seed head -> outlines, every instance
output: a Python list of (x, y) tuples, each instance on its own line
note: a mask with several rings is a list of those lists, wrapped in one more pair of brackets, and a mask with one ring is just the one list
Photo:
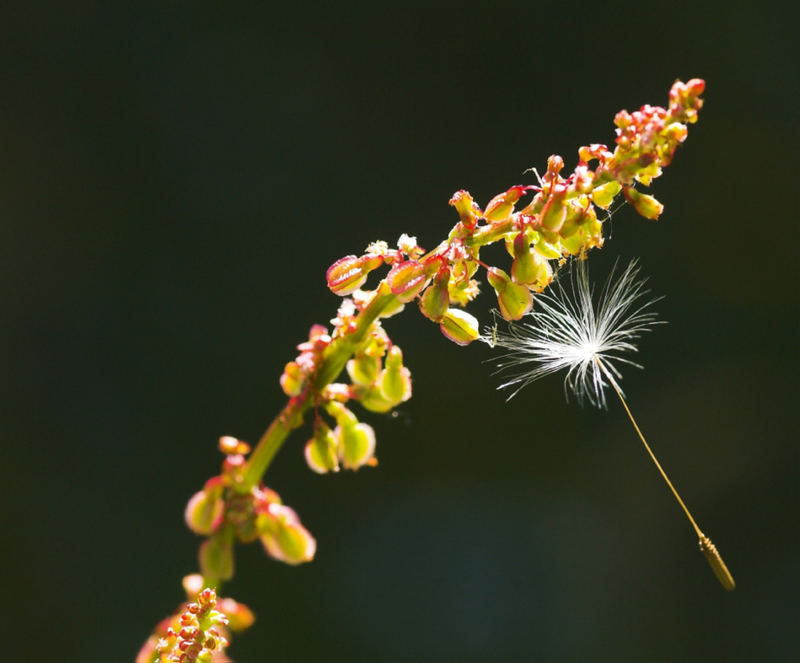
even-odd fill
[(634, 259), (615, 279), (616, 265), (597, 297), (590, 283), (585, 260), (575, 260), (569, 277), (556, 280), (547, 293), (536, 296), (533, 310), (526, 317), (526, 322), (509, 324), (507, 333), (498, 331), (496, 325), (481, 337), (483, 342), (509, 350), (497, 361), (498, 371), (508, 377), (499, 388), (513, 388), (510, 398), (528, 384), (544, 376), (566, 369), (567, 373), (564, 381), (565, 395), (572, 391), (580, 404), (587, 400), (596, 407), (606, 408), (605, 390), (609, 380), (619, 389), (616, 379), (622, 378), (616, 362), (642, 367), (622, 355), (637, 351), (636, 342), (642, 333), (659, 323), (656, 313), (648, 309), (657, 299), (648, 298), (649, 290), (645, 289), (645, 280), (639, 278), (639, 269)]

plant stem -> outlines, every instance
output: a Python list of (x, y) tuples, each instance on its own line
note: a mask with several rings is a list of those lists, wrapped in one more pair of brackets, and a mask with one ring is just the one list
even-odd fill
[(372, 300), (357, 317), (355, 329), (346, 335), (335, 339), (326, 351), (324, 359), (307, 387), (301, 395), (292, 398), (271, 423), (255, 447), (248, 460), (241, 483), (236, 487), (239, 492), (246, 493), (258, 484), (290, 432), (302, 424), (304, 412), (313, 404), (314, 396), (338, 376), (354, 352), (367, 336), (374, 322), (386, 308), (397, 300), (386, 283), (382, 282)]

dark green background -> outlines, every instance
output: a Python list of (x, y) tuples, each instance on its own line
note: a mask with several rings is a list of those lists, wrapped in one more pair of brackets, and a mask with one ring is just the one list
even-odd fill
[[(339, 300), (325, 289), (324, 270), (338, 257), (407, 231), (430, 249), (458, 219), (446, 202), (454, 190), (467, 187), (481, 203), (513, 184), (532, 181), (523, 171), (557, 152), (574, 168), (578, 145), (612, 141), (615, 111), (664, 102), (674, 78), (706, 77), (706, 106), (676, 160), (652, 189), (667, 208), (659, 222), (649, 222), (625, 207), (609, 222), (606, 247), (592, 254), (592, 270), (600, 278), (616, 258), (639, 257), (667, 324), (640, 343), (645, 371), (627, 370), (624, 383), (634, 412), (700, 523), (721, 549), (739, 584), (733, 595), (721, 591), (698, 551), (691, 530), (639, 445), (619, 406), (600, 412), (565, 404), (559, 378), (542, 380), (505, 405), (483, 347), (456, 348), (412, 308), (385, 324), (413, 372), (415, 397), (395, 417), (364, 415), (377, 431), (379, 468), (321, 478), (305, 469), (299, 431), (280, 454), (267, 478), (319, 540), (317, 560), (299, 569), (272, 562), (257, 545), (239, 550), (237, 577), (225, 590), (254, 609), (259, 622), (230, 649), (235, 661), (787, 660), (797, 648), (798, 539), (797, 450), (797, 22), (768, 3), (579, 3), (489, 2), (478, 5), (426, 3), (234, 6), (226, 3), (31, 3), (2, 11), (0, 129), (2, 523), (3, 657), (15, 661), (130, 661), (156, 621), (181, 600), (180, 577), (194, 570), (197, 539), (182, 524), (184, 502), (220, 465), (215, 440), (224, 433), (255, 441), (284, 400), (276, 380), (312, 323), (330, 320)], [(485, 321), (494, 299), (486, 292), (469, 309)]]

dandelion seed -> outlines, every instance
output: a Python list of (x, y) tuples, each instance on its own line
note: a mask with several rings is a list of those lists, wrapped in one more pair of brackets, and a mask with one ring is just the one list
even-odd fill
[(656, 313), (648, 309), (658, 299), (648, 299), (644, 280), (638, 280), (639, 268), (634, 260), (615, 281), (612, 272), (595, 303), (584, 261), (577, 261), (566, 286), (560, 279), (551, 286), (550, 293), (536, 296), (533, 311), (526, 317), (531, 321), (510, 326), (507, 333), (491, 330), (491, 345), (509, 350), (497, 360), (498, 372), (507, 374), (507, 379), (499, 388), (514, 388), (509, 399), (525, 386), (542, 377), (566, 369), (567, 373), (564, 382), (565, 394), (574, 393), (580, 403), (587, 401), (598, 407), (606, 408), (605, 389), (609, 384), (622, 391), (617, 381), (622, 377), (615, 363), (622, 363), (642, 367), (621, 355), (637, 351), (635, 343), (641, 335), (659, 323)]
[(618, 364), (642, 367), (622, 355), (637, 351), (636, 342), (642, 334), (661, 322), (650, 308), (657, 299), (650, 298), (635, 261), (631, 262), (616, 280), (611, 275), (596, 299), (590, 285), (585, 261), (579, 259), (566, 287), (560, 281), (551, 286), (551, 293), (537, 296), (528, 322), (509, 325), (508, 332), (499, 332), (495, 323), (481, 338), (492, 347), (499, 347), (509, 351), (497, 360), (498, 372), (509, 376), (499, 388), (512, 388), (511, 398), (527, 385), (541, 377), (565, 370), (564, 388), (567, 399), (571, 391), (580, 403), (587, 401), (598, 407), (606, 408), (605, 390), (609, 385), (619, 398), (642, 444), (697, 534), (700, 547), (716, 576), (726, 590), (734, 590), (735, 583), (715, 546), (701, 530), (651, 449), (632, 414), (619, 383), (621, 376)]

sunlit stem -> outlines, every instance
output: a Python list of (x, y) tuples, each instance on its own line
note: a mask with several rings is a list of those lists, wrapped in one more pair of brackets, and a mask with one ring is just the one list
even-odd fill
[(645, 449), (693, 527), (699, 539), (700, 550), (704, 554), (716, 577), (726, 590), (731, 591), (735, 588), (735, 582), (715, 546), (711, 541), (701, 530), (647, 442), (615, 380), (601, 360), (596, 355), (593, 359), (606, 377), (618, 396)]

